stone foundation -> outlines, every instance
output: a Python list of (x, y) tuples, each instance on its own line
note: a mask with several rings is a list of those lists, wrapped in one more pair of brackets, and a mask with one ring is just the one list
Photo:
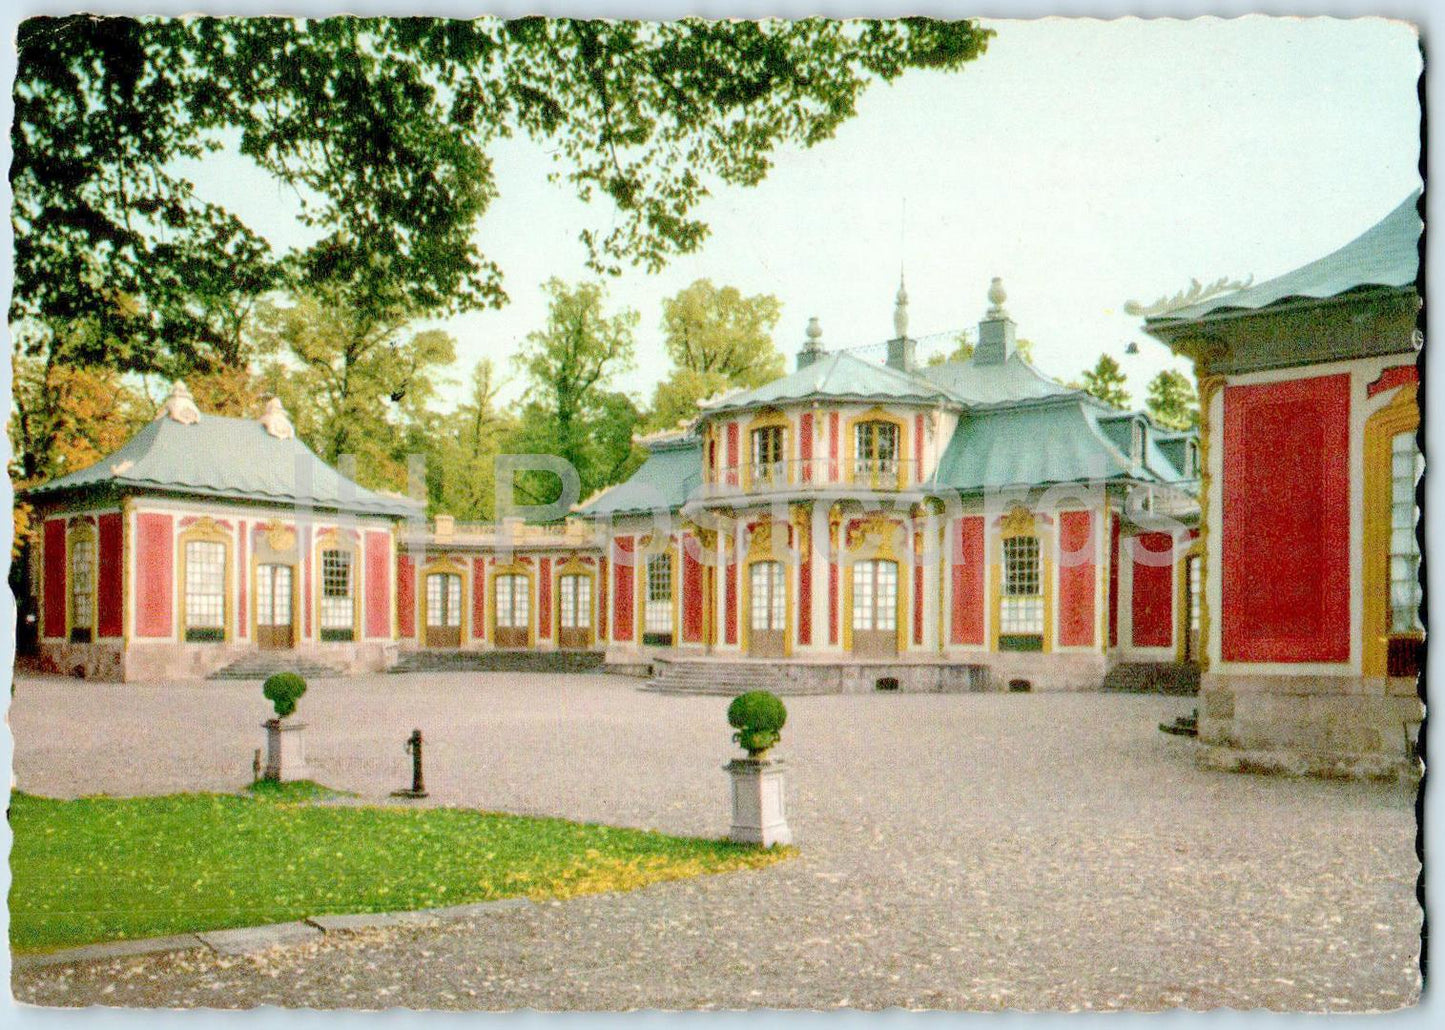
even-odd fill
[(1199, 697), (1199, 741), (1216, 753), (1204, 759), (1214, 767), (1327, 776), (1372, 776), (1388, 774), (1389, 769), (1412, 765), (1409, 744), (1418, 732), (1423, 710), (1413, 678), (1269, 676), (1205, 673)]
[(958, 659), (986, 666), (993, 690), (1008, 691), (1015, 680), (1027, 683), (1029, 691), (1088, 691), (1101, 689), (1110, 661), (1103, 653), (1039, 652), (999, 652), (961, 654)]
[(237, 660), (264, 655), (283, 662), (286, 657), (324, 664), (346, 675), (387, 669), (395, 658), (395, 645), (385, 642), (306, 644), (290, 650), (263, 651), (250, 644), (218, 644), (132, 643), (127, 647), (117, 640), (86, 644), (51, 641), (42, 641), (38, 663), (44, 672), (109, 682), (158, 682), (181, 679), (202, 679)]

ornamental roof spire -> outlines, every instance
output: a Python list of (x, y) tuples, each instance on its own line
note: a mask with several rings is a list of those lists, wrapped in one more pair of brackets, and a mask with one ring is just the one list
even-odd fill
[(895, 299), (895, 308), (893, 318), (895, 333), (895, 338), (902, 339), (907, 337), (909, 325), (908, 310), (908, 297), (903, 273), (900, 271), (900, 283)]
[(988, 317), (991, 319), (1008, 317), (1008, 313), (1004, 307), (1007, 297), (1001, 277), (994, 276), (992, 280), (987, 295), (991, 305), (988, 311)]
[(191, 393), (182, 380), (177, 380), (173, 385), (171, 392), (162, 405), (160, 413), (157, 417), (168, 417), (183, 425), (195, 424), (199, 422), (200, 413)]

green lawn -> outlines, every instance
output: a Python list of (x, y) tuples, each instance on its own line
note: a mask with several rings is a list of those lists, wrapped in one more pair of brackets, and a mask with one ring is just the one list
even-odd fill
[(128, 799), (93, 797), (67, 801), (15, 793), (9, 810), (13, 839), (10, 937), (15, 952), (41, 951), (80, 944), (285, 921), (320, 914), (413, 910), (520, 895), (538, 899), (640, 887), (653, 882), (771, 864), (793, 849), (764, 850), (713, 840), (680, 838), (652, 832), (451, 808), (378, 807), (318, 803), (331, 793), (311, 785), (292, 785), (248, 795), (190, 794)]

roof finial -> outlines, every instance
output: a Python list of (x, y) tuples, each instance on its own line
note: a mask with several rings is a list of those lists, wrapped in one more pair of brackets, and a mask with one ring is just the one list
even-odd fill
[(812, 348), (816, 349), (821, 346), (822, 332), (818, 316), (811, 316), (808, 321), (805, 332), (808, 344)]
[(282, 440), (294, 438), (294, 427), (279, 397), (273, 395), (266, 401), (263, 412), (259, 420), (261, 424), (269, 435)]
[(195, 424), (199, 422), (199, 410), (189, 390), (182, 380), (177, 380), (173, 385), (171, 392), (162, 405), (159, 417), (168, 417), (183, 425)]
[(1001, 277), (996, 276), (991, 279), (991, 284), (987, 295), (991, 305), (988, 311), (989, 318), (999, 318), (1008, 317), (1008, 313), (1003, 306), (1007, 299), (1007, 295)]
[(893, 318), (896, 338), (902, 339), (908, 336), (908, 297), (903, 272), (900, 270), (900, 284), (895, 299), (895, 309)]

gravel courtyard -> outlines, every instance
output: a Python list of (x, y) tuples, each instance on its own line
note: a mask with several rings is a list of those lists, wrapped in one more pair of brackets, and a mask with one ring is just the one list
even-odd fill
[[(407, 1007), (580, 1009), (794, 1007), (1029, 1009), (1216, 1007), (1328, 1010), (1387, 1010), (1417, 1002), (1419, 934), (1412, 792), (1398, 785), (1324, 782), (1206, 772), (1192, 763), (1192, 742), (1159, 733), (1155, 725), (1193, 707), (1192, 699), (1088, 694), (795, 697), (779, 755), (790, 763), (789, 816), (802, 854), (772, 868), (529, 907), (468, 924), (376, 931), (246, 958), (220, 959), (200, 952), (16, 971), (16, 998), (44, 1005)], [(403, 739), (416, 726), (425, 733), (429, 802), (718, 836), (727, 830), (725, 761), (733, 756), (723, 698), (668, 697), (639, 692), (634, 681), (608, 676), (442, 674), (315, 681), (300, 705), (315, 779), (378, 802), (409, 780)], [(17, 788), (51, 797), (235, 789), (247, 782), (268, 708), (256, 684), (194, 683), (150, 687), (20, 678), (10, 713)]]

